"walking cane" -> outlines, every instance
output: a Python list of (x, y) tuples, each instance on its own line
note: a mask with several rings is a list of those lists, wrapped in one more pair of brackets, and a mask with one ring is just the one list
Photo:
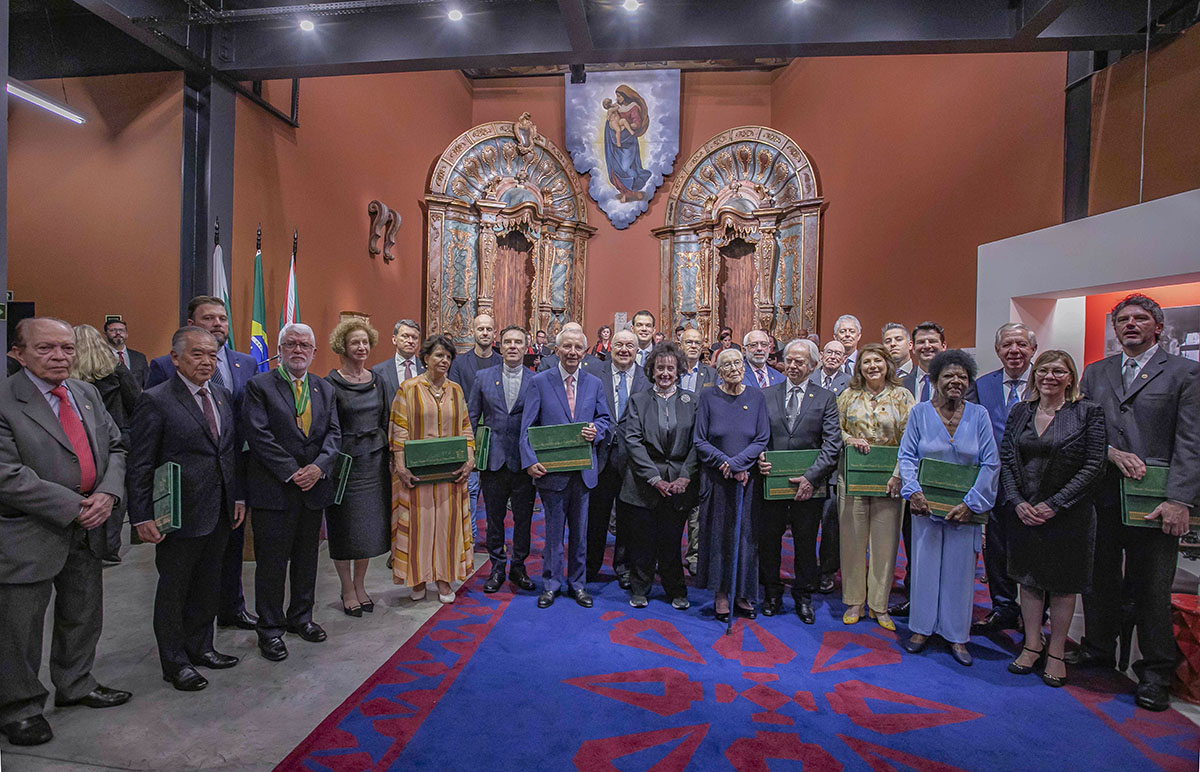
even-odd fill
[(729, 619), (727, 623), (726, 635), (730, 635), (732, 631), (737, 594), (739, 551), (744, 498), (744, 486), (741, 482), (737, 482), (736, 497), (736, 506), (733, 555), (733, 568), (731, 578), (731, 587), (729, 599), (730, 607)]

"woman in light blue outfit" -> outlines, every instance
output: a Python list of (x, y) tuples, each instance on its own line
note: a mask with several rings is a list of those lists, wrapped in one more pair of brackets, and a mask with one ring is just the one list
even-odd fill
[[(903, 497), (909, 500), (912, 517), (912, 567), (910, 629), (913, 634), (903, 647), (912, 654), (924, 650), (930, 636), (936, 634), (951, 644), (953, 659), (967, 667), (973, 660), (966, 647), (969, 637), (974, 593), (976, 554), (981, 548), (981, 526), (966, 522), (971, 514), (991, 511), (995, 501), (999, 470), (999, 457), (987, 409), (964, 399), (975, 378), (976, 367), (972, 358), (961, 350), (948, 350), (936, 356), (928, 370), (936, 389), (933, 399), (912, 407), (898, 453)], [(924, 458), (981, 467), (973, 486), (945, 517), (934, 517), (917, 480), (919, 462)]]

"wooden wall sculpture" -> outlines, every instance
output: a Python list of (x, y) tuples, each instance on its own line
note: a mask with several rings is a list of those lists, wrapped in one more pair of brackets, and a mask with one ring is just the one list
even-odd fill
[[(372, 258), (381, 254), (385, 263), (389, 263), (395, 259), (392, 249), (395, 245), (396, 235), (401, 223), (401, 217), (400, 213), (378, 200), (373, 200), (368, 204), (369, 227), (368, 251)], [(378, 244), (380, 237), (384, 240), (382, 248)]]
[(753, 328), (769, 330), (781, 342), (794, 337), (801, 328), (817, 329), (817, 289), (820, 254), (820, 217), (823, 203), (812, 166), (800, 147), (785, 134), (763, 126), (742, 126), (719, 133), (697, 150), (674, 178), (668, 201), (665, 226), (652, 232), (659, 239), (662, 276), (661, 329), (689, 323), (697, 327), (707, 340), (714, 340), (719, 328), (736, 320), (735, 338)]
[[(565, 322), (583, 320), (587, 241), (596, 229), (587, 224), (586, 190), (567, 156), (551, 141), (540, 135), (526, 113), (518, 122), (491, 122), (474, 126), (452, 142), (436, 164), (425, 200), (427, 235), (425, 322), (428, 333), (448, 334), (460, 347), (470, 346), (473, 316), (485, 312), (494, 316), (498, 327), (519, 323), (531, 331), (542, 330), (553, 336)], [(510, 286), (513, 272), (522, 284), (519, 300)], [(501, 303), (507, 308), (496, 307), (498, 283)]]

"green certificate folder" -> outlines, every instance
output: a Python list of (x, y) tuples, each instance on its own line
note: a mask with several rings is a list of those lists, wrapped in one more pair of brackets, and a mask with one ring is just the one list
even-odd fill
[(418, 480), (418, 484), (440, 482), (453, 479), (457, 470), (467, 461), (468, 453), (467, 440), (464, 436), (420, 440), (410, 440), (404, 443), (405, 465)]
[(182, 525), (181, 520), (181, 468), (176, 462), (167, 462), (157, 468), (154, 473), (153, 492), (153, 505), (154, 521), (159, 533), (164, 535), (180, 529)]
[[(944, 518), (949, 511), (962, 502), (965, 495), (974, 485), (980, 470), (978, 465), (962, 465), (927, 458), (921, 459), (918, 469), (918, 482), (934, 516)], [(971, 511), (968, 522), (975, 524), (987, 524), (988, 512), (976, 513)]]
[(898, 446), (872, 445), (868, 454), (862, 454), (848, 445), (843, 450), (839, 478), (846, 496), (887, 497), (887, 482), (895, 472), (898, 455)]
[[(767, 462), (771, 464), (771, 473), (763, 479), (763, 500), (777, 500), (794, 499), (799, 486), (789, 482), (789, 478), (800, 476), (809, 469), (816, 460), (820, 451), (816, 449), (804, 449), (800, 450), (776, 451), (766, 451), (764, 455)], [(827, 485), (814, 486), (813, 498), (822, 498), (827, 496)]]
[(476, 430), (475, 439), (475, 467), (479, 470), (486, 470), (487, 466), (490, 448), (490, 441), (491, 431), (489, 427), (481, 423)]
[(334, 500), (334, 505), (341, 505), (353, 462), (353, 457), (345, 453), (339, 452), (335, 462), (334, 475), (336, 483), (336, 490)]
[(582, 438), (581, 431), (588, 423), (572, 423), (568, 424), (529, 427), (528, 433), (529, 440), (539, 462), (550, 472), (562, 472), (587, 470), (592, 468), (592, 444)]
[[(1144, 527), (1161, 528), (1161, 519), (1146, 521), (1146, 516), (1152, 513), (1157, 506), (1166, 500), (1166, 484), (1170, 467), (1146, 465), (1146, 474), (1141, 481), (1131, 478), (1121, 477), (1122, 522), (1126, 525)], [(1200, 514), (1195, 513), (1194, 508), (1190, 521), (1190, 528), (1200, 528)]]

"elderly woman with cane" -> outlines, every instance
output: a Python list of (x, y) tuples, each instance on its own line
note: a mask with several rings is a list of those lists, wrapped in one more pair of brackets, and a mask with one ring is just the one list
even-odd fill
[(743, 501), (751, 467), (770, 439), (770, 429), (765, 400), (760, 390), (747, 388), (743, 382), (745, 363), (737, 349), (724, 349), (717, 356), (718, 388), (703, 390), (699, 396), (694, 429), (694, 439), (701, 472), (700, 505), (700, 525), (701, 539), (696, 577), (697, 586), (715, 591), (714, 608), (716, 619), (724, 624), (730, 621), (730, 595), (736, 599), (736, 611), (752, 619), (756, 616), (754, 604), (758, 595), (757, 529), (749, 517), (743, 519)]

